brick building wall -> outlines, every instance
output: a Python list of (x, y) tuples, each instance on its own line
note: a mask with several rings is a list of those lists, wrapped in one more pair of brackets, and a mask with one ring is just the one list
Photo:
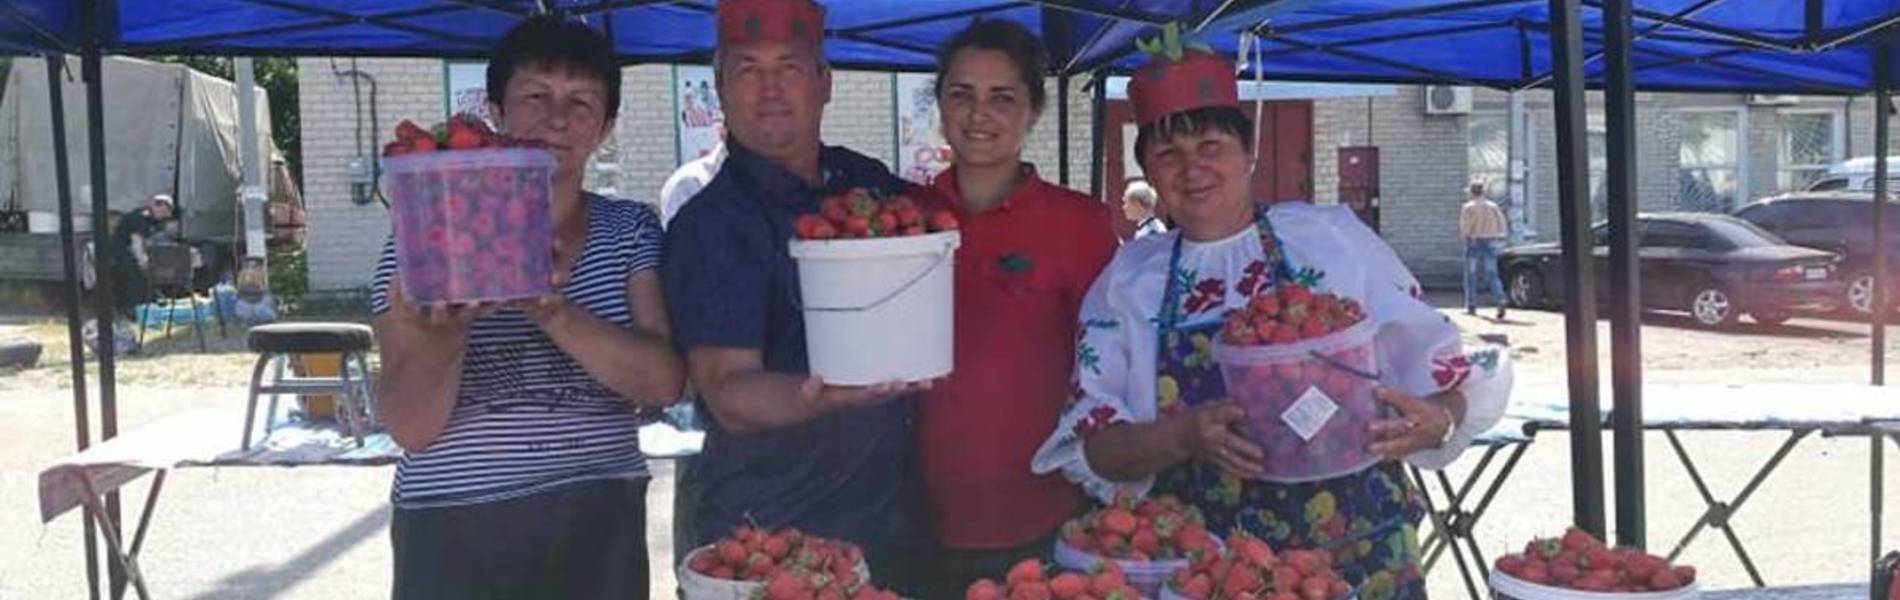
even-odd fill
[[(362, 206), (352, 201), (347, 165), (359, 153), (355, 139), (359, 118), (350, 78), (333, 74), (329, 58), (299, 59), (306, 201), (310, 206), (309, 266), (311, 290), (320, 293), (353, 292), (365, 287), (389, 227), (387, 211), (378, 202)], [(613, 135), (596, 157), (597, 166), (589, 171), (588, 188), (632, 200), (654, 202), (664, 181), (677, 168), (677, 134), (674, 128), (673, 66), (643, 65), (623, 69), (621, 112)], [(377, 78), (378, 124), (369, 123), (368, 86), (363, 86), (364, 107), (359, 117), (365, 137), (360, 153), (375, 156), (399, 119), (433, 122), (445, 119), (444, 62), (431, 59), (359, 59), (354, 67)], [(846, 146), (891, 165), (896, 153), (894, 81), (888, 72), (839, 71), (834, 74), (832, 102), (827, 106), (822, 134), (826, 143)], [(1088, 189), (1090, 150), (1091, 97), (1077, 78), (1070, 89), (1071, 183), (1078, 190)], [(1056, 80), (1049, 80), (1051, 105), (1026, 142), (1025, 159), (1039, 165), (1048, 181), (1057, 181)], [(350, 59), (335, 59), (338, 69), (350, 69)]]
[[(366, 286), (389, 229), (387, 211), (378, 201), (361, 204), (353, 200), (348, 169), (352, 157), (379, 155), (381, 146), (390, 140), (395, 122), (408, 118), (424, 124), (445, 119), (443, 62), (431, 59), (360, 59), (302, 58), (298, 59), (302, 134), (304, 197), (308, 207), (310, 289), (321, 291), (351, 291)], [(336, 74), (335, 70), (360, 70), (375, 79), (375, 123), (371, 122), (371, 91), (367, 81), (353, 82), (355, 78)], [(358, 87), (363, 109), (357, 110)], [(360, 124), (362, 143), (356, 141)]]

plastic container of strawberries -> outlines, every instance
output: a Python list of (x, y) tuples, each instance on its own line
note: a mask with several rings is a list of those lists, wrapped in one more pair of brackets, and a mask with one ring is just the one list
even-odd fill
[[(1143, 598), (1155, 598), (1167, 580), (1177, 570), (1187, 568), (1191, 562), (1186, 558), (1166, 560), (1142, 561), (1111, 559), (1079, 549), (1058, 538), (1054, 543), (1053, 558), (1055, 563), (1063, 568), (1087, 573), (1093, 572), (1102, 561), (1110, 560), (1120, 567), (1130, 585), (1142, 593)], [(1217, 549), (1225, 547), (1217, 536), (1214, 540)]]
[[(1162, 585), (1159, 590), (1158, 594), (1149, 597), (1159, 600), (1195, 600), (1176, 591), (1169, 585)], [(1327, 600), (1358, 600), (1360, 597), (1357, 589), (1335, 598), (1334, 597)]]
[(413, 302), (479, 303), (532, 298), (552, 293), (552, 232), (549, 211), (556, 158), (548, 150), (533, 148), (489, 148), (400, 155), (383, 159), (385, 194), (391, 201), (401, 283), (405, 295)]
[(1373, 394), (1378, 369), (1374, 340), (1377, 326), (1368, 318), (1351, 327), (1326, 336), (1294, 343), (1267, 345), (1231, 345), (1216, 341), (1212, 356), (1220, 368), (1229, 398), (1247, 412), (1240, 429), (1266, 453), (1263, 479), (1279, 482), (1304, 482), (1328, 479), (1356, 472), (1379, 462), (1371, 451), (1370, 425), (1384, 414)]

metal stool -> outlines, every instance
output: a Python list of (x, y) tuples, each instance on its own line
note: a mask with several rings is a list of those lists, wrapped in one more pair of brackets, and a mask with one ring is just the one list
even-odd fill
[[(251, 444), (257, 402), (260, 395), (270, 395), (263, 432), (267, 438), (277, 412), (278, 395), (283, 394), (339, 394), (342, 399), (338, 412), (338, 423), (361, 444), (363, 436), (373, 425), (373, 397), (366, 356), (373, 346), (373, 333), (369, 326), (351, 323), (306, 322), (262, 325), (250, 329), (247, 339), (248, 348), (259, 354), (251, 380), (241, 449), (249, 450)], [(292, 355), (334, 353), (342, 355), (342, 366), (337, 377), (316, 377), (286, 376), (284, 364)], [(274, 375), (267, 386), (263, 380), (265, 366), (275, 364)]]

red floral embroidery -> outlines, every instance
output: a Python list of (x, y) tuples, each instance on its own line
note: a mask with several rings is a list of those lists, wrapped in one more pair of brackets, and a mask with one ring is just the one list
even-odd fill
[(1184, 304), (1184, 308), (1188, 314), (1196, 314), (1208, 311), (1225, 303), (1225, 290), (1224, 279), (1211, 278), (1203, 280), (1195, 285), (1192, 293)]
[(1469, 377), (1472, 365), (1464, 354), (1457, 354), (1446, 357), (1437, 358), (1433, 360), (1434, 368), (1432, 375), (1436, 384), (1442, 389), (1449, 389), (1454, 388), (1463, 383)]
[(1126, 422), (1118, 417), (1118, 412), (1112, 407), (1104, 405), (1092, 409), (1087, 416), (1076, 423), (1074, 427), (1074, 432), (1077, 437), (1086, 437), (1091, 434), (1106, 428), (1111, 425)]
[(1266, 274), (1268, 265), (1263, 261), (1253, 261), (1244, 268), (1245, 276), (1240, 279), (1236, 287), (1236, 292), (1249, 297), (1260, 294), (1267, 286)]

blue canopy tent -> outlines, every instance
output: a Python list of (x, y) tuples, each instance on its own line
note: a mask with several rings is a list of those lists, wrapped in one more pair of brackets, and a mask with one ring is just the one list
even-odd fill
[[(1612, 326), (1619, 534), (1626, 543), (1642, 543), (1640, 351), (1634, 247), (1633, 90), (1843, 95), (1876, 94), (1882, 107), (1900, 75), (1895, 46), (1900, 0), (910, 0), (899, 2), (831, 0), (827, 55), (840, 68), (919, 71), (932, 68), (934, 49), (972, 17), (1010, 19), (1043, 33), (1057, 77), (1130, 71), (1140, 62), (1133, 41), (1159, 23), (1186, 22), (1217, 50), (1245, 58), (1245, 69), (1278, 80), (1386, 83), (1452, 83), (1510, 89), (1549, 88), (1556, 92), (1566, 296), (1577, 523), (1601, 533), (1605, 529), (1598, 411), (1595, 318), (1591, 269), (1581, 268), (1590, 217), (1583, 110), (1586, 86), (1606, 89), (1612, 244)], [(541, 10), (579, 16), (609, 32), (626, 63), (707, 60), (711, 52), (711, 0), (187, 0), (161, 3), (106, 0), (16, 0), (0, 5), (0, 53), (85, 55), (94, 141), (99, 137), (98, 57), (103, 54), (190, 54), (467, 57), (481, 55), (516, 19)], [(110, 349), (101, 352), (102, 434), (116, 435)], [(82, 370), (73, 373), (80, 446), (89, 443)], [(1873, 331), (1873, 380), (1884, 384), (1884, 326), (1876, 319)], [(94, 180), (94, 219), (104, 219), (104, 183)], [(71, 235), (69, 190), (62, 189), (62, 234)], [(77, 305), (69, 307), (74, 355), (80, 354)], [(1879, 110), (1878, 139), (1886, 139), (1887, 110)], [(103, 155), (92, 154), (94, 179), (104, 173)], [(1067, 118), (1058, 123), (1066, 155)]]

